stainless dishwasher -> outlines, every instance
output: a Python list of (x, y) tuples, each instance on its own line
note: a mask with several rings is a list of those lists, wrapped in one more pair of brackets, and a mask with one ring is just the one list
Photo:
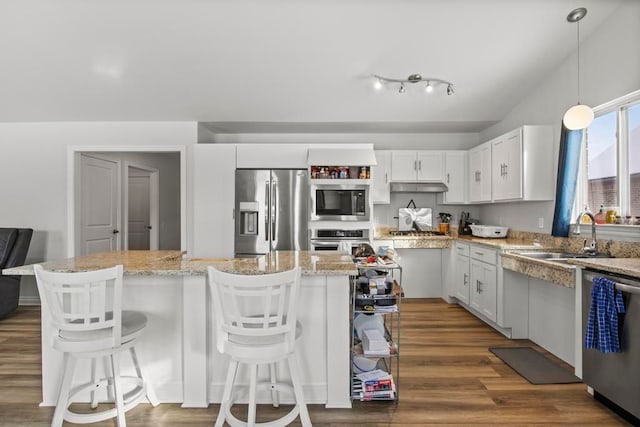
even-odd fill
[[(627, 419), (629, 414), (636, 419), (634, 425), (640, 418), (640, 280), (624, 276), (590, 270), (583, 270), (582, 310), (583, 370), (583, 381), (594, 390), (594, 397), (606, 403), (612, 403), (627, 412), (628, 414), (620, 413)], [(592, 281), (596, 277), (604, 277), (616, 282), (616, 289), (622, 291), (625, 310), (625, 314), (619, 317), (620, 343), (621, 353), (602, 353), (597, 350), (584, 348), (584, 338), (591, 302)]]

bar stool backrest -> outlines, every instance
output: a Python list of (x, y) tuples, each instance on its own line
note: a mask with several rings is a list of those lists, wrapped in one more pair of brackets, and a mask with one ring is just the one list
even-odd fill
[(94, 271), (68, 273), (47, 271), (40, 265), (35, 265), (34, 270), (41, 299), (50, 315), (51, 324), (58, 329), (58, 336), (53, 340), (64, 341), (83, 341), (86, 345), (86, 351), (98, 350), (102, 348), (118, 348), (122, 343), (122, 303), (123, 269), (122, 265)]
[(299, 291), (301, 271), (299, 267), (280, 273), (253, 275), (229, 274), (208, 266), (209, 283), (213, 300), (216, 332), (216, 344), (219, 351), (224, 354), (225, 341), (241, 344), (247, 344), (264, 342), (283, 343), (287, 352), (293, 351), (296, 337), (297, 300)]

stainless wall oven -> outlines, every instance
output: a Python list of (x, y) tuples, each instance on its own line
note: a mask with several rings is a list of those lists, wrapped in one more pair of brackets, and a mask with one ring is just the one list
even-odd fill
[(584, 270), (582, 277), (582, 339), (584, 340), (585, 333), (591, 302), (591, 294), (594, 278), (600, 276), (616, 282), (616, 289), (622, 292), (625, 309), (625, 314), (618, 317), (618, 323), (621, 352), (617, 353), (603, 353), (595, 349), (582, 349), (583, 369), (583, 381), (594, 390), (594, 397), (606, 404), (612, 403), (618, 407), (612, 407), (619, 412), (619, 408), (628, 413), (619, 413), (637, 426), (640, 421), (640, 280), (634, 278), (596, 271)]
[(368, 229), (345, 230), (339, 229), (313, 229), (311, 233), (310, 246), (311, 250), (318, 251), (339, 251), (344, 250), (353, 255), (359, 246), (364, 243), (370, 244)]
[(311, 221), (331, 220), (346, 221), (369, 221), (372, 207), (370, 197), (369, 186), (365, 185), (336, 185), (329, 184), (325, 185), (312, 185), (310, 197), (311, 199)]

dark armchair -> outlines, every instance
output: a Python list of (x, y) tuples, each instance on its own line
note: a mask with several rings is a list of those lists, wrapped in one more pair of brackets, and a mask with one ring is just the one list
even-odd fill
[[(17, 266), (24, 265), (33, 232), (33, 229), (23, 228), (0, 228), (0, 270)], [(0, 275), (0, 320), (11, 313), (17, 308), (20, 294), (20, 280), (21, 276), (10, 276)]]

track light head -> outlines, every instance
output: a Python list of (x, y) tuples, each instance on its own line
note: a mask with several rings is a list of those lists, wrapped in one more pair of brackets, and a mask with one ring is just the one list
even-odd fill
[(447, 95), (453, 95), (454, 93), (454, 92), (453, 88), (451, 84), (448, 84), (447, 89)]
[(430, 81), (427, 81), (427, 86), (426, 84), (425, 91), (428, 93), (432, 93), (434, 89)]
[(383, 85), (381, 80), (380, 79), (376, 79), (373, 85), (375, 90), (379, 90), (382, 89)]
[(405, 93), (406, 91), (404, 84), (405, 83), (401, 83), (399, 89), (398, 93)]

